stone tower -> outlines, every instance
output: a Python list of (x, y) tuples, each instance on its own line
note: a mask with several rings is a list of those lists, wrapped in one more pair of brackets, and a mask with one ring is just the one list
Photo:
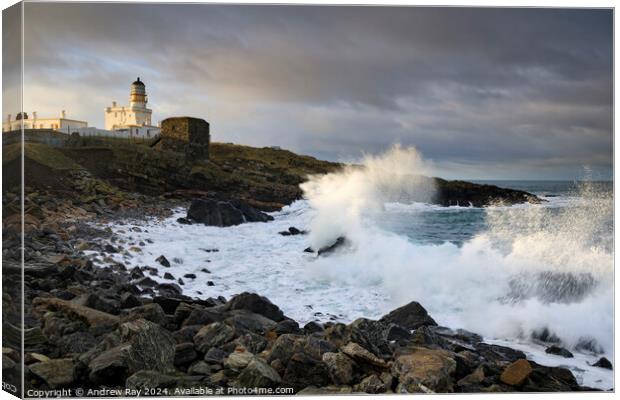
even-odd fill
[(161, 139), (158, 147), (162, 149), (185, 153), (187, 160), (191, 162), (203, 160), (208, 160), (209, 156), (210, 130), (209, 122), (202, 119), (189, 117), (173, 117), (165, 119), (161, 123)]

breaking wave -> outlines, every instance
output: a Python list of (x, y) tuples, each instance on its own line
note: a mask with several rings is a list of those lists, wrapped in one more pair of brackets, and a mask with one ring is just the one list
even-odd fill
[(315, 214), (309, 225), (311, 246), (316, 249), (331, 243), (339, 236), (347, 237), (347, 247), (327, 257), (319, 257), (307, 263), (306, 273), (319, 281), (339, 282), (351, 286), (381, 287), (389, 294), (390, 302), (386, 310), (416, 299), (424, 305), (439, 323), (452, 327), (460, 327), (480, 333), (489, 338), (531, 339), (545, 334), (557, 337), (565, 347), (612, 353), (613, 348), (613, 203), (611, 194), (599, 191), (585, 182), (567, 206), (532, 205), (516, 207), (489, 207), (484, 209), (485, 228), (460, 245), (448, 242), (440, 244), (420, 243), (385, 225), (386, 214), (408, 208), (408, 218), (414, 218), (424, 207), (407, 200), (430, 199), (434, 191), (430, 181), (418, 177), (431, 174), (432, 170), (415, 149), (395, 147), (384, 155), (364, 158), (361, 166), (348, 168), (341, 172), (313, 178), (301, 187)]

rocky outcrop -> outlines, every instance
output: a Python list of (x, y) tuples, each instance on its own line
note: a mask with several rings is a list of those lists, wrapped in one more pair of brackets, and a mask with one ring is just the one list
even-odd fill
[(224, 227), (238, 225), (247, 222), (266, 222), (274, 219), (273, 217), (255, 209), (247, 204), (237, 200), (232, 202), (206, 198), (192, 201), (187, 213), (187, 220), (198, 223), (202, 223), (206, 225)]

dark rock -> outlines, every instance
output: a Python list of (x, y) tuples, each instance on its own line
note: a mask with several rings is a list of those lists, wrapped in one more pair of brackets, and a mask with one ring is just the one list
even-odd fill
[(175, 280), (175, 278), (171, 273), (167, 272), (165, 272), (163, 276), (164, 279), (171, 280)]
[(235, 296), (225, 304), (225, 310), (245, 310), (262, 315), (271, 320), (278, 322), (284, 320), (284, 315), (280, 309), (266, 298), (253, 293), (243, 293)]
[(483, 343), (479, 343), (475, 345), (476, 351), (483, 357), (488, 361), (493, 363), (500, 362), (514, 362), (520, 359), (525, 359), (526, 355), (521, 351), (510, 348), (503, 346), (489, 344)]
[(296, 321), (288, 319), (279, 322), (273, 330), (278, 336), (284, 334), (290, 333), (297, 334), (301, 332), (299, 325)]
[(273, 220), (273, 218), (267, 214), (263, 213), (240, 201), (235, 201), (234, 205), (230, 202), (214, 200), (215, 199), (199, 199), (192, 202), (188, 210), (187, 219), (207, 225), (224, 227), (229, 226), (238, 225), (245, 222), (263, 222)]
[(210, 324), (214, 322), (218, 322), (223, 320), (224, 316), (220, 313), (214, 310), (206, 309), (196, 309), (191, 311), (189, 316), (184, 320), (182, 324), (183, 326), (196, 325), (205, 325)]
[(363, 318), (358, 318), (349, 325), (350, 333), (348, 339), (349, 340), (360, 345), (374, 354), (379, 357), (387, 357), (391, 352), (387, 336), (386, 324), (380, 321), (375, 321)]
[(601, 357), (596, 363), (592, 364), (594, 366), (611, 370), (613, 370), (613, 368), (612, 364), (607, 358), (603, 357)]
[(259, 314), (254, 313), (246, 310), (235, 310), (230, 313), (233, 314), (224, 321), (229, 325), (234, 328), (237, 335), (244, 334), (248, 332), (263, 335), (268, 331), (276, 327), (276, 322)]
[(226, 324), (218, 322), (215, 322), (204, 327), (195, 335), (193, 339), (196, 349), (202, 353), (206, 353), (211, 348), (220, 346), (234, 339), (234, 330)]
[(252, 333), (247, 333), (240, 336), (233, 342), (236, 347), (240, 346), (244, 348), (248, 351), (254, 354), (258, 354), (267, 348), (268, 342), (266, 338), (260, 335)]
[(84, 353), (93, 348), (97, 341), (93, 335), (87, 332), (78, 331), (70, 334), (60, 336), (55, 343), (61, 355), (79, 354)]
[(53, 389), (58, 388), (70, 387), (76, 381), (76, 367), (74, 361), (68, 357), (64, 359), (54, 359), (29, 365), (29, 371), (46, 382), (49, 387)]
[(191, 325), (189, 326), (185, 326), (178, 330), (173, 333), (173, 336), (177, 344), (189, 342), (192, 342), (194, 337), (203, 326), (204, 325)]
[(136, 307), (141, 305), (141, 303), (137, 297), (131, 293), (130, 292), (126, 292), (121, 295), (120, 302), (121, 308), (126, 309)]
[(556, 346), (557, 345), (552, 345), (545, 350), (546, 353), (551, 354), (558, 355), (567, 358), (572, 358), (574, 357), (572, 353), (568, 350), (562, 347)]
[(417, 302), (414, 301), (406, 305), (396, 309), (381, 318), (381, 321), (385, 323), (393, 323), (401, 326), (407, 329), (412, 330), (416, 329), (422, 326), (436, 326), (437, 324), (424, 308), (424, 307)]
[(354, 379), (354, 363), (351, 358), (342, 353), (333, 353), (329, 352), (322, 355), (322, 361), (326, 364), (329, 375), (332, 381), (336, 384), (342, 384), (347, 385), (352, 383)]
[(173, 283), (161, 283), (156, 285), (161, 297), (170, 297), (181, 296), (182, 294), (182, 289), (177, 284)]
[(137, 280), (135, 284), (138, 286), (149, 288), (152, 288), (158, 285), (158, 283), (151, 278), (149, 277), (145, 277), (138, 280)]
[(304, 249), (304, 252), (309, 253), (314, 253), (314, 250), (310, 247), (308, 247)]
[(212, 272), (206, 268), (202, 268), (201, 271), (202, 272), (209, 274)]
[(161, 255), (154, 260), (163, 266), (169, 268), (171, 265), (167, 258), (163, 255)]
[(324, 331), (324, 327), (320, 323), (313, 321), (306, 323), (306, 325), (302, 328), (305, 332), (310, 334)]
[(317, 253), (319, 256), (324, 255), (326, 255), (332, 253), (337, 249), (341, 247), (346, 244), (347, 244), (347, 239), (344, 237), (338, 237), (334, 243), (330, 245), (320, 248)]
[(401, 343), (406, 343), (411, 339), (412, 335), (409, 330), (406, 329), (399, 325), (391, 323), (386, 329), (386, 339), (389, 341), (395, 341)]
[(132, 321), (142, 319), (152, 322), (159, 325), (164, 325), (166, 321), (166, 316), (164, 311), (160, 305), (156, 303), (150, 303), (130, 309), (126, 315), (122, 317), (122, 322), (128, 321)]
[(213, 281), (212, 281), (207, 281), (207, 286), (211, 287), (216, 285), (215, 284)]
[(578, 351), (583, 351), (590, 352), (596, 354), (600, 354), (604, 352), (603, 348), (594, 338), (588, 337), (583, 337), (578, 340), (577, 344), (574, 349)]
[(278, 373), (270, 366), (261, 359), (259, 358), (253, 358), (243, 370), (234, 383), (234, 386), (252, 388), (260, 387), (267, 388), (272, 388), (278, 386), (282, 380)]
[(196, 277), (196, 275), (191, 273), (187, 274), (185, 274), (184, 277), (190, 279), (195, 279)]
[(192, 224), (191, 220), (190, 220), (186, 218), (181, 217), (176, 220), (178, 224), (190, 225)]
[(79, 298), (73, 300), (74, 304), (78, 304), (114, 315), (118, 314), (120, 310), (120, 302), (116, 300), (103, 298), (98, 295), (93, 293), (89, 293), (79, 297)]
[(177, 366), (186, 365), (194, 361), (198, 358), (198, 355), (194, 348), (194, 344), (190, 342), (178, 344), (175, 347), (174, 365)]
[(208, 363), (216, 364), (220, 364), (223, 363), (224, 358), (228, 357), (228, 353), (216, 347), (211, 347), (207, 352), (204, 357), (204, 361)]

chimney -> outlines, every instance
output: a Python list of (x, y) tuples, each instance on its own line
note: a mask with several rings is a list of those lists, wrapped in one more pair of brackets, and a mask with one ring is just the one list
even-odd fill
[(61, 118), (64, 118), (62, 119), (66, 118), (66, 112), (67, 111), (63, 110), (61, 112)]

